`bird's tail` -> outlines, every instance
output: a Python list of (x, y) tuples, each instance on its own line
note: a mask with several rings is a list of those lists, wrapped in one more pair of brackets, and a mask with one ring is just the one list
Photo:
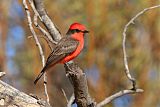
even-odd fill
[(35, 86), (38, 81), (43, 75), (44, 74), (47, 67), (45, 66), (36, 78), (34, 82)]

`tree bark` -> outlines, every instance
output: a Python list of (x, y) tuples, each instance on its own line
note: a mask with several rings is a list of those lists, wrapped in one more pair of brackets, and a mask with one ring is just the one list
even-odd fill
[(26, 94), (22, 92), (21, 92), (13, 87), (4, 82), (0, 80), (0, 107), (52, 107), (48, 105), (46, 101), (42, 100), (32, 96)]
[(95, 107), (95, 103), (96, 104), (91, 98), (88, 91), (87, 81), (85, 73), (80, 68), (76, 63), (68, 63), (64, 65), (65, 69), (66, 69), (66, 73), (72, 84), (74, 89), (75, 101), (77, 103), (78, 107)]

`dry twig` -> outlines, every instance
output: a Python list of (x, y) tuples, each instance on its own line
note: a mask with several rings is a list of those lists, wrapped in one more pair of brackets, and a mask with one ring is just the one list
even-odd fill
[[(48, 41), (48, 44), (50, 44), (50, 42), (56, 44), (58, 43), (54, 41), (53, 40), (48, 32), (39, 25), (37, 19), (38, 21), (38, 17), (39, 18), (41, 22), (42, 20), (39, 14), (36, 9), (32, 0), (29, 0), (30, 5), (34, 13), (34, 21), (33, 21), (35, 26), (37, 26), (35, 27), (39, 29), (39, 32), (40, 30), (42, 34), (43, 32), (43, 35), (47, 37)], [(52, 49), (51, 45), (50, 48)]]
[[(29, 9), (28, 10), (28, 6), (26, 0), (23, 0), (23, 4), (27, 15), (28, 23), (30, 30), (33, 35), (34, 41), (35, 39), (36, 46), (38, 47), (42, 62), (43, 68), (45, 65), (45, 59), (43, 51), (37, 36), (35, 31), (34, 30), (33, 25), (32, 27), (32, 22)], [(47, 99), (48, 105), (49, 103), (49, 98), (47, 90), (47, 85), (45, 84), (46, 82), (45, 81), (47, 80), (46, 73), (44, 76), (44, 80), (45, 94)]]
[(49, 17), (46, 12), (44, 8), (44, 5), (42, 0), (33, 0), (35, 7), (38, 13), (42, 20), (41, 21), (45, 26), (48, 31), (52, 37), (52, 39), (56, 42), (60, 40), (61, 39), (61, 35), (59, 31), (56, 27), (55, 25)]
[(65, 89), (61, 89), (63, 94), (65, 98), (67, 103), (68, 103), (67, 95), (66, 94), (64, 90)]
[(123, 49), (124, 61), (125, 69), (125, 73), (129, 80), (131, 80), (133, 84), (133, 88), (129, 90), (125, 90), (121, 91), (118, 92), (113, 95), (112, 95), (109, 97), (108, 97), (101, 102), (97, 104), (97, 107), (101, 107), (109, 103), (113, 100), (124, 95), (129, 94), (140, 93), (144, 91), (141, 89), (136, 89), (135, 85), (136, 85), (134, 77), (133, 79), (129, 71), (128, 63), (127, 58), (126, 47), (125, 42), (126, 44), (126, 33), (129, 26), (129, 25), (134, 24), (134, 22), (136, 19), (147, 11), (152, 9), (159, 8), (160, 6), (160, 5), (155, 5), (157, 6), (148, 7), (150, 8), (145, 8), (145, 9), (141, 11), (132, 18), (125, 26), (123, 32), (123, 38), (122, 45)]
[(73, 93), (69, 100), (67, 106), (68, 107), (72, 107), (72, 105), (75, 99), (74, 95)]
[(120, 91), (114, 94), (109, 97), (105, 98), (102, 102), (98, 103), (96, 107), (101, 107), (109, 103), (113, 100), (117, 98), (125, 95), (128, 94), (140, 93), (144, 91), (141, 89), (137, 89), (135, 90), (126, 90)]
[(134, 22), (136, 19), (147, 11), (153, 9), (160, 7), (160, 5), (155, 5), (157, 6), (148, 7), (150, 8), (145, 8), (145, 9), (141, 11), (132, 18), (125, 26), (123, 32), (123, 40), (122, 45), (123, 49), (124, 63), (125, 69), (125, 73), (129, 80), (131, 80), (133, 85), (133, 89), (136, 89), (136, 81), (135, 80), (131, 75), (129, 70), (127, 58), (126, 47), (125, 42), (126, 44), (126, 35), (127, 37), (126, 33), (129, 26), (129, 25), (134, 24)]

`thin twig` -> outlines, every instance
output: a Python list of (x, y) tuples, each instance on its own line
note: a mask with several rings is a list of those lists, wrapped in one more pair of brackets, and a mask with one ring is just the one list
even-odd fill
[(42, 20), (41, 21), (44, 25), (52, 37), (55, 42), (56, 40), (56, 42), (60, 40), (61, 39), (61, 35), (59, 31), (56, 27), (55, 25), (49, 17), (44, 8), (44, 4), (42, 3), (45, 1), (41, 0), (33, 0), (34, 4), (36, 9), (39, 14), (39, 16), (40, 16)]
[[(52, 42), (47, 40), (49, 39), (45, 36), (43, 35), (38, 35), (38, 38), (44, 39), (47, 43), (48, 45), (50, 42), (51, 46), (50, 44), (49, 46), (52, 51), (52, 46), (51, 48)], [(27, 39), (32, 39), (34, 37), (32, 36), (28, 36)]]
[(137, 89), (135, 90), (126, 90), (120, 91), (114, 94), (109, 97), (108, 97), (102, 101), (103, 102), (98, 103), (96, 107), (101, 107), (111, 102), (111, 101), (116, 99), (117, 98), (125, 95), (128, 94), (140, 93), (144, 91), (141, 89)]
[(133, 84), (133, 89), (137, 88), (135, 87), (136, 83), (135, 80), (131, 75), (129, 70), (127, 58), (126, 47), (125, 42), (126, 44), (126, 33), (129, 26), (129, 25), (134, 24), (135, 19), (136, 19), (144, 13), (149, 10), (154, 9), (160, 7), (160, 5), (155, 5), (157, 6), (148, 7), (150, 8), (145, 8), (145, 9), (141, 11), (132, 18), (125, 26), (123, 32), (123, 40), (122, 45), (123, 49), (124, 63), (125, 69), (125, 73), (129, 80), (131, 80)]
[(64, 96), (66, 100), (66, 101), (68, 105), (68, 101), (67, 96), (64, 90), (65, 89), (61, 89)]
[[(27, 3), (26, 4), (26, 0), (23, 0), (23, 4), (27, 15), (28, 24), (31, 32), (33, 35), (33, 37), (35, 41), (37, 47), (38, 47), (42, 62), (43, 68), (45, 65), (45, 59), (43, 51), (37, 36), (33, 28), (32, 23), (31, 17), (30, 14)], [(47, 90), (47, 87), (45, 83), (45, 96), (46, 94), (48, 105), (49, 103), (49, 98)]]
[(129, 69), (127, 59), (126, 46), (125, 48), (126, 38), (126, 33), (129, 26), (129, 25), (134, 24), (135, 19), (137, 18), (145, 12), (152, 9), (160, 7), (160, 5), (155, 5), (157, 6), (148, 7), (150, 8), (145, 8), (145, 9), (141, 11), (137, 14), (125, 25), (123, 33), (123, 41), (122, 45), (123, 49), (124, 61), (125, 68), (125, 72), (129, 80), (131, 80), (133, 83), (133, 89), (120, 91), (116, 93), (115, 94), (110, 96), (111, 97), (108, 97), (102, 101), (103, 102), (98, 103), (96, 107), (101, 107), (109, 103), (113, 100), (124, 95), (129, 94), (140, 93), (144, 91), (141, 89), (136, 89), (135, 84), (135, 79), (133, 78), (132, 77), (129, 71)]
[[(53, 41), (53, 40), (48, 32), (44, 29), (38, 24), (37, 17), (40, 19), (41, 22), (42, 20), (39, 14), (36, 9), (32, 0), (29, 0), (29, 2), (33, 11), (35, 15), (34, 16), (34, 21), (33, 21), (35, 26), (42, 32), (44, 36), (46, 36), (48, 40), (52, 43), (57, 44), (57, 42)], [(50, 44), (50, 43), (49, 42), (49, 44)]]
[[(40, 33), (44, 33), (43, 34), (46, 38), (45, 39), (50, 49), (53, 50), (53, 43), (56, 44), (58, 43), (54, 41), (53, 40), (49, 34), (49, 33), (44, 30), (37, 22), (37, 25), (35, 21), (34, 20), (34, 24), (36, 27), (37, 28), (42, 32)], [(34, 19), (36, 16), (35, 14)]]
[[(34, 16), (34, 21), (33, 21), (35, 26), (37, 26), (35, 27), (39, 29), (39, 32), (40, 30), (42, 34), (43, 32), (43, 34), (46, 38), (44, 39), (48, 42), (47, 43), (51, 50), (53, 49), (52, 46), (51, 42), (52, 43), (54, 43), (53, 39), (51, 37), (48, 32), (47, 32), (39, 25), (37, 21), (37, 17), (38, 17), (36, 13)], [(50, 38), (49, 39), (49, 37), (50, 37)]]
[[(37, 28), (44, 34), (45, 37), (46, 35), (47, 39), (53, 42), (53, 40), (50, 36), (48, 32), (47, 32), (42, 28), (38, 25), (37, 17), (39, 17), (41, 21), (42, 20), (38, 13), (35, 8), (34, 4), (32, 0), (29, 0), (30, 5), (34, 13), (34, 21), (33, 19), (34, 24), (36, 27)], [(47, 100), (48, 104), (49, 102), (49, 97), (47, 89), (47, 75), (45, 71), (44, 76), (44, 90)], [(52, 50), (52, 47), (50, 43), (48, 43), (49, 46)], [(43, 64), (43, 68), (45, 65), (46, 64)], [(48, 41), (47, 40), (47, 42), (48, 42)]]
[(51, 50), (53, 49), (52, 46), (51, 42), (52, 43), (57, 44), (57, 42), (53, 41), (53, 40), (48, 32), (44, 29), (38, 24), (38, 17), (42, 22), (41, 16), (40, 18), (39, 14), (35, 8), (33, 1), (34, 0), (29, 0), (30, 5), (34, 13), (34, 17), (33, 20), (35, 27), (47, 38), (45, 38), (47, 42), (47, 43)]
[(73, 93), (69, 100), (67, 106), (68, 107), (72, 107), (72, 105), (75, 99), (74, 95)]

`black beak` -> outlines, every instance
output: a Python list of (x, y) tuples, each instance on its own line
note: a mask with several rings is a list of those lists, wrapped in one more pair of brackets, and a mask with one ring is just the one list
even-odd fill
[(89, 31), (85, 30), (84, 29), (83, 33), (89, 33)]

